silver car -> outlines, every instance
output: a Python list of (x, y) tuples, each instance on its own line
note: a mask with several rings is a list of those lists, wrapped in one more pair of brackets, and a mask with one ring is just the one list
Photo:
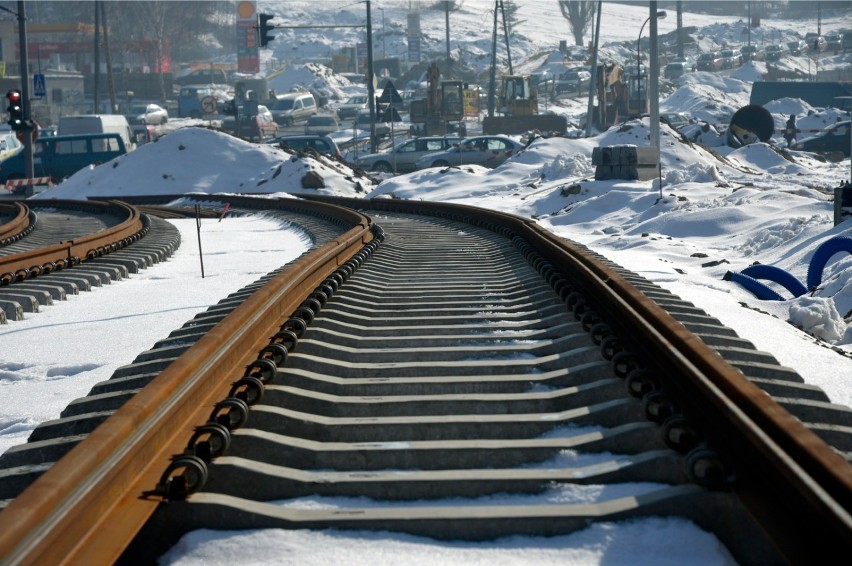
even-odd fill
[(358, 157), (357, 165), (366, 170), (390, 173), (406, 173), (416, 170), (415, 163), (424, 156), (449, 149), (460, 141), (459, 137), (445, 136), (441, 137), (420, 137), (403, 142), (387, 152), (363, 155)]
[(129, 123), (133, 124), (150, 125), (158, 125), (165, 124), (168, 120), (168, 111), (156, 104), (145, 104), (132, 107), (127, 115)]
[(449, 150), (428, 155), (418, 160), (415, 165), (418, 170), (430, 167), (444, 167), (452, 165), (456, 166), (474, 164), (489, 168), (494, 168), (500, 165), (523, 148), (522, 144), (508, 137), (499, 135), (479, 136), (465, 139), (459, 144)]
[(305, 134), (315, 134), (322, 135), (334, 133), (339, 130), (339, 124), (337, 120), (333, 115), (323, 114), (316, 114), (308, 118), (305, 127)]

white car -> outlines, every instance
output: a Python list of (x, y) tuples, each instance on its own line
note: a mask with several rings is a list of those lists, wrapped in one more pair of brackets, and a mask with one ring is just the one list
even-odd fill
[(168, 111), (156, 104), (146, 104), (132, 107), (126, 115), (130, 124), (153, 125), (158, 125), (165, 124), (168, 120)]

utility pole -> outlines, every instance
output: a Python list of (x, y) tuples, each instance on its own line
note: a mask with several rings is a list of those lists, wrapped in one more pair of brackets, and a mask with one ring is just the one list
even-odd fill
[(450, 45), (450, 37), (449, 14), (449, 2), (445, 0), (444, 4), (445, 10), (445, 27), (446, 41), (445, 39), (446, 47), (446, 71), (447, 77), (450, 77), (452, 64), (451, 60)]
[[(31, 108), (29, 90), (29, 79), (27, 44), (25, 5), (24, 0), (18, 0), (18, 14), (20, 65), (20, 73), (23, 115), (25, 124), (32, 124)], [(23, 131), (24, 158), (25, 174), (28, 179), (34, 179), (33, 143), (32, 136), (32, 129), (26, 127)], [(25, 196), (32, 196), (34, 190), (33, 185), (27, 185)]]
[(501, 15), (503, 23), (505, 42), (506, 42), (507, 56), (509, 75), (514, 75), (513, 70), (509, 40), (508, 26), (505, 13), (505, 8), (502, 0), (499, 0)]
[(605, 118), (605, 102), (600, 96), (598, 100), (598, 115), (594, 111), (594, 100), (598, 85), (599, 80), (604, 86), (604, 88), (600, 90), (605, 92), (605, 83), (606, 79), (598, 76), (598, 55), (599, 39), (601, 23), (602, 1), (598, 0), (597, 7), (596, 24), (594, 30), (594, 38), (591, 74), (587, 112), (585, 133), (586, 137), (591, 137), (594, 117), (599, 115), (604, 117), (600, 122), (603, 123)]
[(653, 0), (650, 3), (651, 22), (650, 29), (649, 68), (650, 73), (649, 75), (648, 94), (650, 102), (650, 138), (651, 146), (658, 148), (658, 157), (659, 155), (660, 140), (659, 125), (659, 64), (657, 23), (658, 19), (657, 10), (657, 2)]
[(103, 0), (98, 0), (101, 12), (101, 22), (103, 30), (107, 70), (108, 85), (111, 105), (111, 113), (117, 113), (118, 109), (116, 97), (116, 93), (112, 67), (111, 56), (109, 41), (109, 34), (105, 9)]
[(495, 0), (492, 39), (492, 52), (488, 98), (488, 117), (490, 118), (494, 116), (495, 109), (496, 83), (496, 60), (497, 38), (497, 12), (499, 4), (499, 0)]
[(95, 27), (94, 42), (94, 70), (93, 81), (94, 85), (93, 102), (93, 114), (100, 114), (99, 86), (100, 70), (100, 12), (99, 2), (95, 2), (94, 7), (95, 7), (94, 20)]
[(370, 116), (370, 153), (377, 153), (376, 126), (376, 113), (375, 90), (373, 83), (374, 72), (373, 65), (372, 35), (371, 14), (371, 1), (366, 0), (367, 16), (367, 48), (368, 52), (367, 71), (368, 99), (368, 105)]

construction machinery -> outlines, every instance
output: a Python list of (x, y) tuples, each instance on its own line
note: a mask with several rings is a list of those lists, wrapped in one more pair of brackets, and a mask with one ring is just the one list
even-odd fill
[(500, 90), (497, 96), (497, 110), (503, 116), (490, 116), (483, 119), (483, 133), (488, 134), (522, 134), (530, 131), (537, 130), (542, 132), (565, 133), (567, 129), (567, 118), (553, 114), (539, 114), (538, 101), (536, 89), (529, 75), (507, 75), (502, 78)]
[(464, 84), (458, 80), (441, 80), (437, 64), (433, 63), (427, 73), (427, 90), (425, 98), (412, 101), (410, 107), (410, 120), (413, 125), (412, 129), (421, 135), (444, 135), (451, 131), (453, 122), (458, 124), (458, 133), (463, 136), (467, 133), (464, 124)]
[(629, 106), (630, 97), (624, 69), (621, 65), (613, 62), (598, 64), (596, 75), (597, 82), (596, 87), (598, 104), (594, 109), (593, 124), (599, 129), (608, 127), (627, 118), (631, 114)]

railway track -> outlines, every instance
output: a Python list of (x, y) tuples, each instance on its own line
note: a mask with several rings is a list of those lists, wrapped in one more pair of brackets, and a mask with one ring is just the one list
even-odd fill
[[(383, 529), (446, 539), (485, 540), (514, 534), (553, 535), (584, 529), (591, 523), (654, 516), (680, 516), (717, 535), (741, 564), (810, 563), (851, 550), (850, 409), (830, 404), (823, 393), (695, 307), (587, 250), (539, 231), (532, 222), (506, 215), (455, 206), (386, 200), (317, 199), (327, 202), (287, 203), (285, 212), (320, 236), (314, 250), (199, 316), (67, 409), (66, 423), (46, 423), (29, 442), (0, 458), (0, 489), (10, 501), (0, 515), (0, 549), (9, 563), (151, 562), (191, 529), (302, 528)], [(547, 501), (562, 486), (607, 486), (618, 495), (592, 503)], [(353, 497), (352, 507), (305, 510), (285, 503), (309, 494)], [(9, 479), (17, 474), (28, 487), (15, 494)], [(244, 209), (268, 207), (271, 201), (244, 200)], [(359, 496), (388, 502), (383, 506), (360, 506)], [(489, 503), (495, 494), (510, 494), (510, 503)], [(214, 208), (223, 204), (210, 197), (198, 201)]]

